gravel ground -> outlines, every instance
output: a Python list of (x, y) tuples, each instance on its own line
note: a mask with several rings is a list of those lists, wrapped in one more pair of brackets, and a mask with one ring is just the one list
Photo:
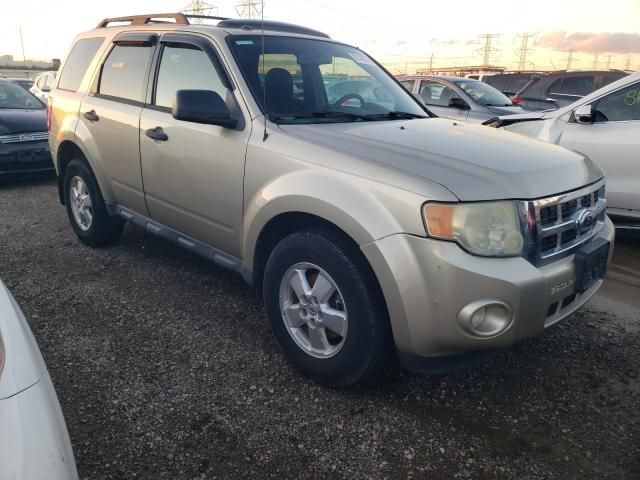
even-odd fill
[(238, 277), (163, 240), (128, 225), (118, 245), (97, 251), (79, 244), (57, 199), (54, 180), (0, 184), (0, 273), (26, 314), (44, 355), (66, 418), (80, 475), (82, 479), (239, 478), (502, 478), (525, 479), (561, 478), (640, 479), (640, 319), (624, 317), (588, 306), (552, 329), (481, 366), (451, 375), (425, 377), (394, 370), (375, 384), (339, 391), (323, 388), (303, 378), (286, 363), (272, 337), (258, 295)]

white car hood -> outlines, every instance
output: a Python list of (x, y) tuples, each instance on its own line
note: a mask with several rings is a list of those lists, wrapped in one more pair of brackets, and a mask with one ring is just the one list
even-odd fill
[(596, 164), (584, 156), (566, 149), (501, 130), (438, 118), (399, 121), (360, 122), (302, 125), (280, 125), (281, 129), (291, 135), (324, 145), (338, 151), (379, 163), (440, 184), (464, 201), (476, 201), (502, 199), (533, 199), (572, 190), (594, 182), (603, 177), (603, 173)]

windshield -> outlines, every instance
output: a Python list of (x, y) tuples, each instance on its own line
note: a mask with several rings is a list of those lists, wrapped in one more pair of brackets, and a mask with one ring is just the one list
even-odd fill
[(464, 90), (473, 100), (482, 105), (487, 106), (512, 106), (513, 104), (509, 98), (493, 87), (481, 81), (475, 80), (466, 80), (453, 82), (458, 86)]
[(19, 86), (13, 83), (5, 81), (0, 81), (0, 109), (41, 109), (45, 107), (37, 98)]
[(426, 111), (391, 77), (368, 56), (358, 49), (327, 41), (289, 37), (269, 36), (264, 37), (264, 55), (261, 36), (231, 36), (229, 43), (239, 66), (257, 101), (272, 121), (279, 123), (317, 123), (386, 120), (428, 117)]

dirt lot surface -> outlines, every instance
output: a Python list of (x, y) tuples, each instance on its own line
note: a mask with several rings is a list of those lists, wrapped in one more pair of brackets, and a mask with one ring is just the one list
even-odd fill
[(21, 305), (44, 354), (66, 418), (82, 479), (241, 478), (387, 478), (640, 479), (640, 291), (631, 268), (640, 258), (638, 237), (623, 240), (624, 267), (595, 301), (557, 326), (478, 367), (450, 375), (423, 377), (393, 369), (376, 384), (340, 391), (323, 388), (303, 378), (282, 357), (270, 333), (259, 296), (238, 277), (167, 242), (128, 225), (118, 245), (96, 251), (78, 243), (59, 204), (54, 180), (34, 180), (0, 184), (0, 275)]

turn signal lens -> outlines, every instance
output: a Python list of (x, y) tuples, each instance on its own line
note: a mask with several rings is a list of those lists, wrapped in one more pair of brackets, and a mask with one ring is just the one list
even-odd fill
[(432, 236), (445, 239), (454, 239), (453, 228), (453, 217), (455, 210), (455, 205), (439, 204), (425, 204), (424, 211), (425, 221), (429, 235)]

